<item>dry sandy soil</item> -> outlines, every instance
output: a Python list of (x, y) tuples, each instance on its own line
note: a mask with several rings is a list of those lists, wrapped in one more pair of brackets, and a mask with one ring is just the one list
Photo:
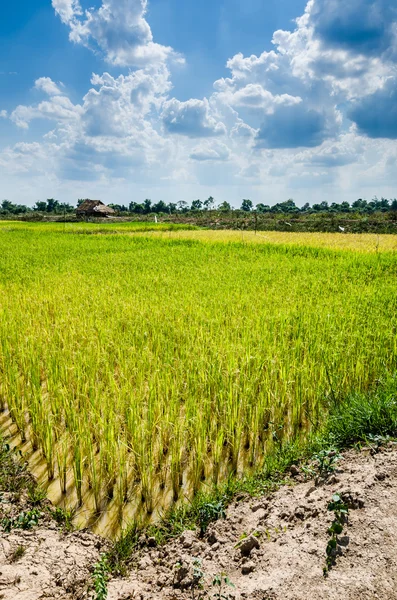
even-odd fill
[[(258, 499), (241, 498), (228, 509), (227, 518), (212, 524), (203, 540), (195, 532), (186, 532), (179, 538), (160, 548), (152, 547), (153, 539), (146, 540), (128, 577), (109, 581), (108, 600), (178, 600), (208, 598), (267, 600), (340, 600), (397, 599), (397, 448), (390, 444), (373, 455), (367, 449), (360, 453), (348, 451), (338, 465), (338, 471), (325, 483), (316, 487), (300, 475), (269, 497)], [(0, 557), (0, 597), (4, 600), (40, 600), (45, 598), (71, 600), (95, 598), (89, 589), (92, 567), (106, 547), (106, 542), (88, 532), (62, 533), (53, 522), (29, 531), (13, 530), (9, 533), (1, 532)], [(336, 562), (326, 579), (323, 575), (328, 527), (333, 517), (326, 507), (334, 492), (340, 492), (350, 504), (348, 523), (340, 537)], [(192, 589), (194, 559), (200, 559), (205, 582), (203, 589)], [(220, 597), (212, 584), (215, 574), (226, 573), (235, 588), (225, 586)], [(24, 554), (18, 558), (14, 555), (18, 547), (24, 547)]]

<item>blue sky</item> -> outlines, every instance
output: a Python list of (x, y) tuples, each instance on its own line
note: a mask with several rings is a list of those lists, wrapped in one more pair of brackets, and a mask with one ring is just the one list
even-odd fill
[(397, 197), (397, 7), (387, 0), (247, 0), (90, 0), (23, 0), (3, 8), (0, 29), (0, 198), (32, 204), (38, 199), (53, 197), (73, 203), (80, 197), (98, 197), (107, 202), (142, 201), (146, 196), (154, 200), (177, 201), (214, 196), (219, 203), (226, 200), (238, 207), (243, 197), (271, 204), (292, 197), (300, 204), (321, 200), (340, 201), (377, 196)]

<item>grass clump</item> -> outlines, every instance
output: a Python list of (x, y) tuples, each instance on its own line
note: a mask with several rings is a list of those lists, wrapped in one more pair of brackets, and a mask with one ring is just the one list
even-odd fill
[(326, 426), (326, 435), (340, 448), (352, 446), (357, 443), (370, 441), (375, 436), (384, 437), (388, 436), (395, 437), (397, 433), (397, 410), (396, 379), (393, 379), (377, 391), (365, 394), (353, 394), (339, 404), (331, 413)]
[(13, 448), (0, 437), (0, 492), (6, 492), (14, 494), (14, 499), (18, 500), (21, 494), (27, 491), (28, 495), (33, 497), (36, 493), (36, 485), (32, 477), (27, 471), (26, 466), (23, 461), (21, 452), (17, 449)]

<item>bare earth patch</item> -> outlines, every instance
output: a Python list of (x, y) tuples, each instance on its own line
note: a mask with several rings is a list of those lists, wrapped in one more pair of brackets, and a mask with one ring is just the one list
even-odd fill
[[(284, 486), (270, 497), (261, 499), (243, 498), (229, 507), (226, 519), (212, 524), (203, 540), (194, 532), (186, 532), (179, 538), (160, 548), (150, 547), (155, 541), (150, 539), (137, 556), (135, 565), (126, 579), (113, 579), (108, 586), (108, 600), (182, 600), (194, 598), (216, 598), (217, 589), (212, 584), (215, 575), (225, 573), (236, 588), (225, 586), (222, 591), (226, 598), (261, 600), (340, 600), (397, 599), (397, 449), (392, 443), (372, 456), (368, 450), (346, 452), (338, 465), (338, 471), (326, 484), (315, 487), (312, 481), (305, 482), (300, 474), (291, 486)], [(94, 597), (89, 586), (93, 566), (107, 546), (102, 540), (87, 531), (63, 535), (52, 522), (29, 531), (14, 530), (1, 534), (0, 557), (0, 597), (4, 600), (40, 600), (46, 598), (73, 600)], [(333, 518), (327, 507), (334, 492), (342, 493), (350, 502), (349, 521), (339, 539), (336, 561), (327, 578), (322, 575), (328, 538), (327, 530)], [(194, 560), (199, 558), (204, 576), (202, 590), (194, 585)]]

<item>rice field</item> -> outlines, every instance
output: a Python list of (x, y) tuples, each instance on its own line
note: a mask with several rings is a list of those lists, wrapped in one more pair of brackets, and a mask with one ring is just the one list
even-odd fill
[(341, 233), (328, 233), (261, 231), (205, 230), (196, 229), (186, 230), (181, 228), (166, 234), (162, 231), (151, 230), (150, 235), (162, 238), (166, 235), (173, 239), (188, 239), (211, 242), (232, 242), (281, 245), (331, 249), (336, 250), (351, 250), (355, 252), (371, 253), (388, 252), (397, 252), (397, 235), (386, 234), (382, 235), (370, 233), (357, 234)]
[(77, 508), (77, 521), (111, 534), (134, 518), (154, 518), (162, 508), (184, 500), (200, 489), (220, 482), (232, 472), (239, 474), (259, 467), (264, 455), (279, 443), (305, 434), (321, 422), (331, 402), (351, 392), (368, 390), (380, 379), (395, 371), (397, 352), (397, 267), (395, 236), (263, 233), (265, 240), (250, 232), (173, 231), (139, 232), (140, 224), (94, 225), (5, 223), (0, 223), (0, 401), (3, 425), (29, 455), (31, 467), (57, 504)]

